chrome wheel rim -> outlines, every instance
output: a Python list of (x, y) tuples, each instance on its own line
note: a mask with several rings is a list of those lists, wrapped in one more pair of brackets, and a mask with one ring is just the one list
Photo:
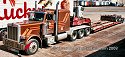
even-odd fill
[(75, 38), (76, 40), (77, 35), (76, 31), (74, 31), (72, 36), (74, 40)]
[(86, 30), (88, 36), (90, 33), (90, 29), (88, 28)]
[(84, 30), (82, 28), (80, 31), (79, 29), (79, 33), (80, 37), (83, 37), (84, 35)]
[(36, 42), (32, 42), (30, 45), (29, 49), (31, 53), (32, 51), (32, 53), (36, 52), (36, 51), (38, 47)]

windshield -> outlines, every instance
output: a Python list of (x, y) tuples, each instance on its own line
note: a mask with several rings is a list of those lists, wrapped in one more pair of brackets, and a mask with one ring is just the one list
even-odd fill
[(42, 21), (44, 18), (45, 13), (41, 12), (36, 12), (35, 15), (35, 20), (38, 21)]

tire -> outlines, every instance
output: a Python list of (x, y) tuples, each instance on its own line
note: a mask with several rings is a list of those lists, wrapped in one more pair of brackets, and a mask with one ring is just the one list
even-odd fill
[(85, 28), (85, 34), (84, 32), (85, 36), (88, 36), (91, 32), (91, 28)]
[(122, 18), (122, 23), (124, 23), (124, 18)]
[(115, 18), (115, 22), (119, 22), (119, 18)]
[(71, 41), (75, 41), (77, 38), (78, 33), (77, 32), (75, 29), (71, 35), (69, 35), (69, 40)]
[(81, 39), (85, 34), (85, 30), (84, 29), (80, 29), (79, 31), (78, 29), (78, 38)]
[(119, 18), (119, 22), (122, 23), (124, 22), (124, 19), (123, 18)]
[(124, 22), (123, 18), (117, 18), (116, 17), (115, 22), (118, 22), (123, 23)]
[(35, 54), (38, 50), (39, 46), (39, 42), (35, 39), (30, 39), (32, 40), (29, 40), (27, 44), (29, 45), (28, 49), (24, 50), (26, 51), (26, 54), (30, 55)]
[(7, 30), (1, 30), (0, 32), (0, 36), (3, 40), (3, 38), (7, 38)]

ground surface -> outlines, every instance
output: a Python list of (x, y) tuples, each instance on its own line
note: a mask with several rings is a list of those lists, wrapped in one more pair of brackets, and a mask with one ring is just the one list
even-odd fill
[[(62, 43), (57, 44), (49, 46), (51, 47), (45, 48), (39, 49), (39, 50), (36, 54), (28, 56), (26, 55), (21, 55), (24, 57), (42, 57), (40, 56), (45, 57), (84, 57), (88, 55), (93, 53), (94, 52), (99, 50), (100, 49), (108, 46), (125, 38), (125, 30), (122, 28), (125, 28), (125, 23), (121, 24), (120, 24), (107, 29), (101, 31), (90, 35), (90, 36), (82, 38), (83, 39), (77, 39), (76, 41), (72, 42), (65, 41), (61, 41)], [(3, 45), (1, 41), (0, 43), (0, 50), (1, 48), (0, 53), (0, 55), (3, 57), (16, 57), (15, 53), (13, 52), (11, 52), (4, 49), (6, 49)], [(109, 50), (108, 48), (107, 50)]]
[[(22, 57), (80, 57), (91, 56), (89, 55), (101, 49), (113, 44), (122, 40), (125, 38), (125, 23), (121, 24), (120, 24), (107, 29), (101, 31), (90, 35), (90, 36), (85, 37), (81, 39), (77, 39), (77, 40), (73, 42), (65, 41), (61, 41), (62, 43), (57, 44), (49, 46), (51, 47), (45, 48), (39, 49), (39, 50), (36, 54), (28, 56), (26, 55), (22, 55)], [(100, 19), (100, 15), (107, 14), (119, 14), (123, 16), (124, 18), (125, 16), (125, 12), (118, 12), (118, 11), (122, 10), (120, 9), (119, 8), (117, 12), (85, 12), (83, 13), (84, 17), (91, 18), (92, 22), (98, 22), (96, 21)], [(9, 51), (8, 52), (4, 46), (3, 45), (1, 40), (0, 42), (0, 57), (17, 57), (16, 54), (16, 53)], [(111, 50), (111, 48), (107, 48), (106, 50)], [(117, 49), (116, 47), (115, 50)], [(93, 57), (92, 55), (91, 57)]]
[(84, 7), (84, 11), (89, 12), (100, 12), (98, 11), (103, 12), (125, 12), (125, 7), (110, 7), (104, 6), (106, 7)]

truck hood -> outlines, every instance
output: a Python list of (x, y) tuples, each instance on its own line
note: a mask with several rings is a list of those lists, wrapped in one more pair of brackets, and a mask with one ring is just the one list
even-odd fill
[(24, 36), (28, 36), (33, 34), (34, 35), (39, 35), (40, 29), (40, 25), (44, 23), (41, 21), (22, 21), (24, 22), (19, 22), (16, 24), (20, 25), (20, 30), (21, 28), (20, 32), (21, 30), (21, 35)]

